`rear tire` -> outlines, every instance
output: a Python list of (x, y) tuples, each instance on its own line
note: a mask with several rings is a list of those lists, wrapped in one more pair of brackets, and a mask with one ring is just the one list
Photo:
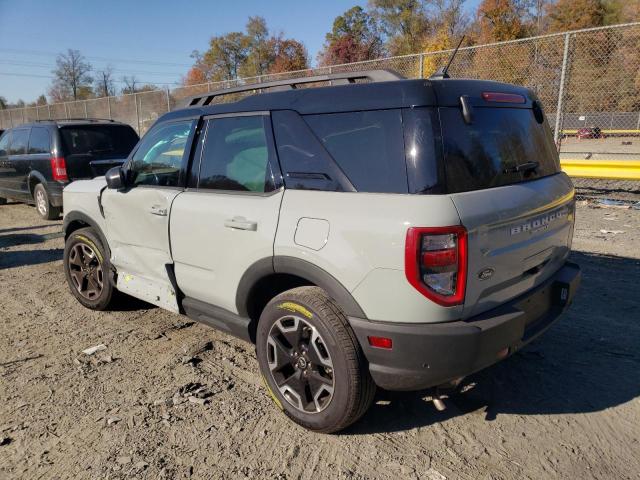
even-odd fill
[(43, 219), (50, 220), (55, 220), (59, 218), (61, 210), (59, 207), (52, 206), (46, 190), (42, 184), (37, 184), (34, 189), (33, 195), (38, 213)]
[(0, 198), (0, 205), (5, 205), (7, 203), (7, 199), (4, 198)]
[(111, 270), (108, 253), (93, 229), (89, 227), (74, 231), (66, 240), (63, 259), (64, 270), (66, 279), (72, 293), (81, 304), (92, 310), (104, 310), (108, 308), (114, 296), (114, 289), (111, 279)]
[(276, 405), (295, 422), (310, 430), (327, 433), (340, 431), (358, 420), (368, 409), (374, 398), (376, 387), (370, 375), (366, 361), (355, 335), (341, 309), (320, 287), (300, 287), (285, 292), (272, 299), (263, 310), (257, 327), (256, 346), (258, 361), (265, 384)]

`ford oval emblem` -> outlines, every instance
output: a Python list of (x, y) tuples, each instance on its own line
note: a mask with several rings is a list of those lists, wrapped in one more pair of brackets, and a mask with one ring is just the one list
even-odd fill
[(485, 268), (478, 273), (478, 278), (481, 280), (485, 280), (491, 278), (494, 273), (494, 269), (490, 268)]

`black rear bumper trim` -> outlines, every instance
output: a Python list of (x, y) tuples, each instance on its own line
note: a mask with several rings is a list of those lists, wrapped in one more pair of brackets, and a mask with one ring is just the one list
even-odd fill
[[(554, 323), (570, 304), (579, 286), (581, 275), (579, 265), (567, 262), (552, 278), (521, 296), (496, 308), (467, 320), (433, 324), (407, 324), (387, 322), (376, 322), (349, 316), (349, 321), (367, 358), (372, 376), (379, 387), (391, 390), (417, 390), (442, 384), (485, 368), (513, 353), (541, 334)], [(389, 350), (370, 347), (367, 336), (378, 336), (392, 338), (393, 348)]]

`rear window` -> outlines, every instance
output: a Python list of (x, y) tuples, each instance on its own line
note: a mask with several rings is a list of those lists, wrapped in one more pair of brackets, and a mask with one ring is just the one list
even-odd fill
[(114, 125), (85, 125), (79, 126), (62, 127), (60, 131), (66, 155), (91, 155), (103, 157), (119, 158), (127, 157), (138, 141), (138, 137), (134, 130), (128, 126)]
[[(444, 166), (446, 178), (447, 191), (451, 193), (490, 188), (536, 179), (559, 172), (558, 156), (548, 124), (546, 120), (541, 124), (537, 122), (531, 109), (515, 108), (474, 108), (472, 124), (466, 124), (459, 108), (442, 107), (440, 111), (444, 149)], [(524, 170), (523, 165), (530, 165)]]

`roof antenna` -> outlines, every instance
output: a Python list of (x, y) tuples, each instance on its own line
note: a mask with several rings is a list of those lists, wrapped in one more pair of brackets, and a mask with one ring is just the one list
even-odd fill
[(433, 79), (446, 79), (450, 78), (449, 73), (448, 75), (448, 70), (460, 47), (466, 35), (463, 35), (455, 49), (451, 55), (448, 62), (446, 66), (440, 68), (433, 74), (428, 78)]

